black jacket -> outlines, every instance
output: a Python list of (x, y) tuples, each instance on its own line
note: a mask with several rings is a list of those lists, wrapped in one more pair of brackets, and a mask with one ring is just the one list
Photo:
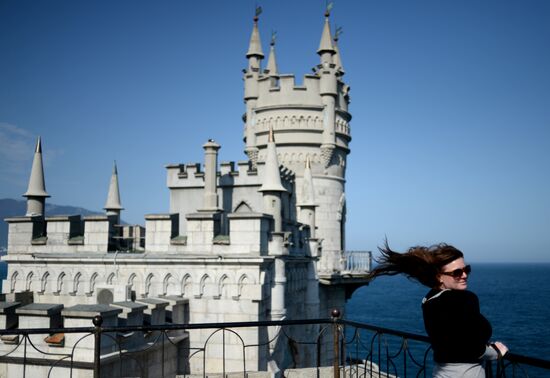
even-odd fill
[(478, 363), (486, 348), (492, 333), (492, 329), (488, 320), (480, 313), (478, 297), (473, 293), (466, 290), (443, 290), (432, 289), (423, 300), (422, 306), (425, 329), (431, 341), (434, 354), (434, 360), (439, 363)]

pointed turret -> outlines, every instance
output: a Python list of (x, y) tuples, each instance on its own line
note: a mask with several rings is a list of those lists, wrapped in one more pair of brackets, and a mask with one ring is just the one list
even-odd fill
[(341, 35), (342, 31), (341, 27), (337, 27), (335, 33), (333, 40), (334, 42), (335, 55), (333, 57), (333, 62), (338, 70), (343, 74), (345, 72), (344, 69), (342, 62), (340, 51), (338, 45), (339, 36)]
[(325, 13), (325, 21), (323, 30), (320, 42), (319, 48), (317, 52), (321, 57), (321, 63), (327, 62), (332, 64), (332, 57), (336, 52), (332, 43), (332, 35), (330, 30), (329, 17), (330, 14), (328, 9)]
[(319, 48), (317, 52), (320, 56), (320, 64), (317, 73), (320, 77), (320, 93), (323, 104), (323, 141), (321, 147), (321, 154), (323, 163), (326, 169), (334, 163), (333, 158), (336, 145), (336, 127), (335, 123), (336, 119), (336, 98), (338, 94), (337, 73), (337, 69), (334, 64), (333, 55), (337, 53), (332, 43), (332, 37), (329, 22), (330, 8), (333, 6), (331, 2), (325, 13), (325, 21)]
[(280, 173), (278, 160), (277, 156), (276, 145), (274, 141), (273, 129), (270, 127), (269, 134), (269, 138), (266, 151), (265, 170), (262, 187), (258, 191), (265, 192), (269, 191), (276, 192), (286, 192), (287, 190), (282, 186)]
[(118, 176), (117, 167), (116, 162), (114, 162), (112, 174), (110, 182), (108, 194), (106, 202), (104, 209), (106, 210), (106, 215), (115, 215), (120, 217), (120, 213), (123, 208), (121, 204), (120, 198)]
[(257, 8), (256, 12), (256, 16), (254, 18), (254, 23), (252, 33), (250, 39), (248, 51), (246, 57), (250, 60), (259, 63), (259, 60), (263, 59), (264, 55), (262, 49), (260, 35), (258, 27), (259, 14), (261, 13), (261, 8)]
[(256, 169), (258, 153), (258, 149), (256, 145), (255, 124), (255, 114), (254, 110), (259, 95), (258, 84), (258, 80), (260, 77), (260, 63), (264, 56), (262, 50), (260, 36), (258, 28), (258, 17), (261, 12), (261, 7), (257, 7), (254, 19), (254, 24), (250, 40), (248, 51), (246, 55), (248, 62), (248, 68), (244, 71), (244, 98), (246, 105), (245, 129), (244, 138), (246, 142), (245, 152), (252, 164), (252, 168)]
[(44, 215), (45, 199), (46, 198), (51, 196), (46, 192), (42, 156), (41, 138), (38, 137), (34, 155), (27, 192), (22, 196), (27, 197), (27, 216), (36, 215)]
[(288, 191), (282, 186), (275, 142), (274, 143), (273, 129), (270, 127), (269, 134), (269, 138), (266, 151), (266, 156), (264, 170), (263, 183), (259, 191), (262, 192), (264, 201), (264, 212), (273, 216), (274, 222), (273, 232), (282, 232), (282, 208), (281, 193)]
[(271, 76), (277, 76), (278, 74), (278, 69), (276, 61), (275, 48), (275, 38), (276, 34), (274, 33), (273, 32), (270, 44), (270, 51), (266, 67), (265, 72)]

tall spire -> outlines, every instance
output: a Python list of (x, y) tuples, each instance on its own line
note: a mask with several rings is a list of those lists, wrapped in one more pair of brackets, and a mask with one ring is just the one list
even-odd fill
[(256, 170), (256, 166), (258, 155), (258, 149), (256, 144), (255, 123), (255, 109), (259, 93), (259, 87), (258, 80), (260, 76), (260, 71), (261, 61), (264, 57), (261, 46), (261, 42), (258, 27), (258, 17), (261, 12), (261, 7), (257, 7), (256, 12), (252, 34), (250, 40), (248, 52), (246, 56), (248, 60), (248, 68), (243, 71), (244, 75), (244, 98), (246, 105), (245, 130), (245, 135), (246, 145), (245, 152), (252, 164), (252, 169)]
[(121, 211), (123, 208), (121, 204), (120, 198), (118, 176), (116, 161), (115, 160), (113, 167), (109, 188), (107, 199), (104, 208), (106, 211), (107, 215), (115, 215), (119, 216)]
[(323, 61), (326, 61), (325, 57), (329, 57), (336, 53), (336, 52), (332, 43), (332, 38), (329, 21), (330, 10), (328, 7), (325, 13), (325, 21), (319, 47), (317, 52), (321, 57)]
[(33, 160), (27, 191), (23, 196), (27, 198), (27, 216), (36, 215), (44, 215), (45, 199), (51, 196), (46, 192), (43, 166), (41, 138), (38, 137)]
[(276, 61), (275, 50), (275, 42), (276, 34), (277, 33), (273, 32), (270, 44), (270, 51), (265, 71), (271, 76), (277, 76), (278, 74), (278, 69)]
[(287, 190), (282, 186), (278, 161), (275, 141), (274, 140), (273, 130), (270, 126), (269, 137), (266, 152), (265, 169), (265, 173), (262, 186), (258, 191), (265, 192), (269, 191), (274, 192), (286, 192)]
[(254, 18), (254, 24), (250, 40), (249, 47), (248, 51), (246, 55), (247, 58), (256, 57), (262, 60), (264, 56), (262, 51), (261, 42), (258, 26), (259, 15), (261, 12), (261, 7), (256, 7), (256, 14)]
[(333, 38), (334, 44), (335, 54), (333, 57), (333, 61), (336, 66), (337, 69), (343, 73), (345, 72), (342, 63), (340, 51), (338, 45), (339, 36), (342, 34), (342, 29), (341, 27), (337, 27)]

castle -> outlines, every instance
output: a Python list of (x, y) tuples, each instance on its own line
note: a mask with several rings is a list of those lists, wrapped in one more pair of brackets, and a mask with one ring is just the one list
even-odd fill
[[(22, 328), (90, 325), (91, 315), (99, 313), (112, 324), (139, 324), (146, 319), (151, 324), (277, 320), (326, 317), (332, 308), (342, 309), (354, 289), (364, 284), (370, 265), (370, 253), (345, 253), (345, 226), (346, 218), (345, 173), (350, 140), (349, 86), (343, 81), (344, 71), (336, 36), (332, 36), (327, 11), (318, 48), (319, 64), (297, 86), (294, 76), (278, 73), (274, 40), (270, 45), (268, 60), (262, 70), (263, 54), (256, 15), (246, 55), (248, 64), (243, 77), (246, 112), (243, 118), (246, 161), (217, 163), (219, 146), (213, 139), (204, 143), (204, 163), (167, 165), (167, 183), (170, 193), (170, 213), (145, 215), (145, 227), (121, 225), (121, 205), (116, 164), (112, 174), (103, 216), (47, 216), (44, 211), (47, 194), (42, 163), (42, 142), (37, 142), (27, 193), (27, 214), (6, 219), (9, 225), (8, 252), (2, 259), (8, 263), (8, 275), (2, 286), (6, 299), (0, 307), (0, 327)], [(246, 356), (248, 369), (277, 371), (285, 363), (275, 344)], [(221, 356), (213, 348), (208, 354), (206, 371), (218, 372)], [(246, 342), (259, 343), (272, 337), (259, 331), (247, 331)], [(204, 344), (205, 334), (189, 331), (188, 342), (191, 347)], [(228, 370), (241, 368), (239, 361), (226, 357)], [(188, 370), (198, 372), (202, 364), (189, 361)], [(45, 348), (54, 347), (52, 340), (39, 340)], [(132, 347), (148, 341), (133, 338)], [(307, 334), (311, 329), (295, 330)]]

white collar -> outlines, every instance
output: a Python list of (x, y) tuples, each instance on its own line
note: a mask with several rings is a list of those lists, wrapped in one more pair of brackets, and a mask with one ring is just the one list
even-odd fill
[(430, 298), (424, 297), (422, 301), (422, 304), (424, 304), (430, 300), (434, 299), (438, 297), (444, 293), (444, 292), (452, 290), (450, 289), (444, 289), (439, 292), (431, 297)]

